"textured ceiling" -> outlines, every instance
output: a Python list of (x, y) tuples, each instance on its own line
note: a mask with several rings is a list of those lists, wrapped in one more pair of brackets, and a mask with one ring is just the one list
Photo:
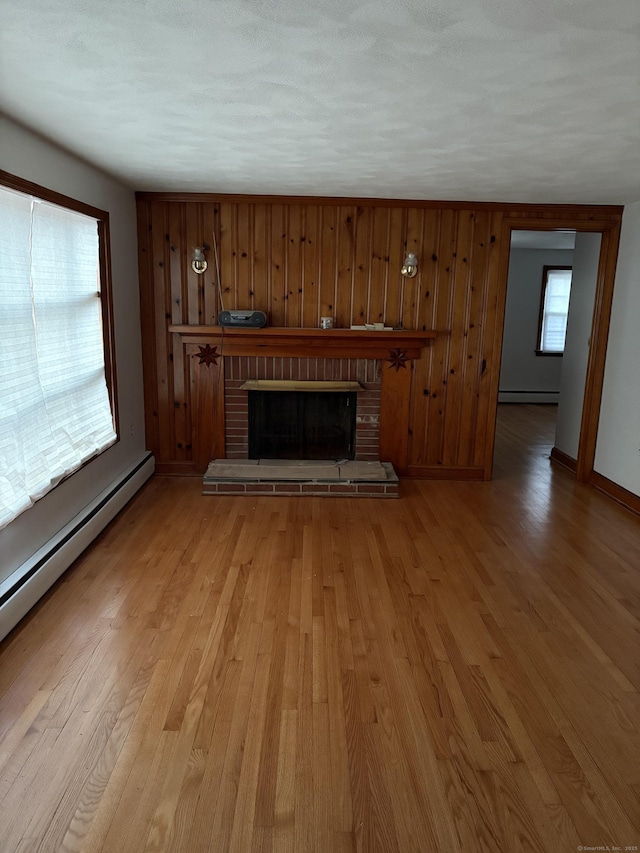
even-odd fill
[(0, 102), (9, 115), (119, 177), (137, 189), (483, 200), (615, 203), (640, 199), (640, 0), (315, 0), (63, 0), (3, 0), (1, 7)]

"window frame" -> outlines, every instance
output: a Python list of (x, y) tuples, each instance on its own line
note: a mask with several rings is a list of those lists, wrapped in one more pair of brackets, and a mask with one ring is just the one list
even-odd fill
[[(90, 217), (98, 221), (98, 239), (101, 313), (102, 317), (102, 335), (105, 377), (116, 440), (108, 447), (112, 447), (121, 439), (118, 405), (116, 374), (114, 322), (113, 309), (110, 248), (109, 213), (86, 203), (47, 188), (0, 169), (0, 186), (35, 197), (44, 201)], [(61, 479), (61, 483), (110, 448), (106, 448), (87, 459), (80, 467)]]
[(536, 342), (535, 355), (542, 357), (563, 357), (564, 353), (564, 349), (561, 351), (550, 351), (541, 349), (541, 343), (544, 318), (544, 310), (547, 286), (549, 273), (558, 270), (573, 270), (573, 265), (568, 265), (555, 264), (551, 265), (543, 265), (540, 302)]

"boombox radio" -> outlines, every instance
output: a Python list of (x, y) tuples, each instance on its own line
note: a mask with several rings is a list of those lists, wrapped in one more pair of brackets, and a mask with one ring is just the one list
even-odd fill
[(267, 318), (265, 313), (261, 311), (241, 310), (225, 310), (219, 313), (218, 321), (220, 326), (225, 327), (261, 328), (265, 326), (267, 322)]

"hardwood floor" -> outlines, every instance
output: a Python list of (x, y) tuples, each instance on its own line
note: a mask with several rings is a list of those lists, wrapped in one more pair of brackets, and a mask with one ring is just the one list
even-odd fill
[(200, 480), (154, 478), (0, 646), (0, 851), (137, 853), (141, 851), (385, 851), (566, 852), (601, 845), (640, 845), (640, 642), (640, 521), (563, 470), (552, 470), (547, 456), (553, 440), (552, 408), (501, 406), (495, 480), (490, 483), (403, 481), (400, 501), (329, 498), (202, 497)]

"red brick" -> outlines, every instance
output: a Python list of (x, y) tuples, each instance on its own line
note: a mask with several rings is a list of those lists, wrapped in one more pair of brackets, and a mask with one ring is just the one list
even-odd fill
[(293, 482), (291, 483), (276, 483), (274, 487), (276, 493), (300, 493), (301, 489), (301, 484)]
[(256, 492), (274, 492), (274, 485), (269, 483), (246, 483), (246, 491), (251, 493)]
[(330, 493), (355, 494), (356, 490), (356, 486), (348, 484), (330, 484)]
[(323, 484), (302, 484), (302, 491), (306, 493), (311, 493), (309, 492), (318, 493), (327, 493), (329, 490), (329, 485)]

